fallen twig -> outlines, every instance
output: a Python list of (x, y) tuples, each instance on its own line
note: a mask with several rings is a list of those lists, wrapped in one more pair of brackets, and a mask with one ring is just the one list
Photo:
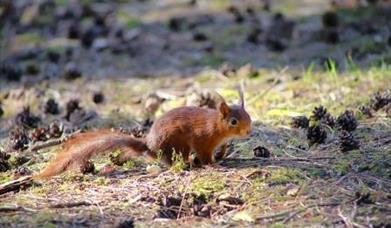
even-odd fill
[(65, 139), (67, 138), (63, 138), (59, 139), (56, 139), (44, 142), (39, 143), (32, 145), (30, 149), (29, 148), (29, 152), (37, 151), (45, 148), (55, 146), (60, 144), (67, 140)]
[(224, 159), (227, 161), (271, 161), (269, 162), (278, 161), (276, 162), (283, 161), (308, 161), (310, 162), (316, 160), (324, 160), (335, 159), (335, 157), (325, 156), (327, 157), (314, 157), (302, 158), (298, 157), (294, 158), (251, 158), (247, 159), (237, 158), (232, 158)]
[[(310, 208), (317, 207), (325, 207), (334, 206), (338, 206), (341, 204), (339, 203), (325, 203), (323, 204), (312, 204), (305, 207), (301, 209), (295, 210), (290, 210), (281, 212), (274, 214), (263, 216), (256, 218), (256, 220), (260, 220), (271, 219), (288, 215), (283, 221), (285, 223), (287, 222), (298, 214), (299, 214), (305, 211)], [(283, 218), (279, 219), (280, 220)]]
[(191, 185), (190, 184), (190, 178), (187, 184), (187, 186), (184, 193), (183, 194), (180, 205), (179, 210), (177, 217), (177, 220), (180, 218), (183, 205), (184, 201), (185, 203), (185, 198), (188, 191)]
[(75, 202), (61, 203), (50, 205), (49, 204), (49, 208), (69, 208), (83, 206), (89, 206), (93, 204), (85, 201), (81, 201), (79, 202)]
[(0, 185), (0, 195), (11, 191), (15, 191), (19, 190), (22, 186), (26, 186), (32, 184), (33, 180), (32, 181), (32, 176), (25, 176), (15, 180), (13, 180)]
[(78, 130), (74, 132), (60, 138), (56, 139), (49, 140), (45, 142), (43, 142), (37, 143), (33, 145), (29, 148), (28, 152), (32, 152), (36, 151), (49, 147), (55, 146), (60, 144), (66, 141), (70, 138), (76, 134), (80, 133), (81, 131), (82, 130)]
[(251, 158), (247, 159), (237, 158), (228, 158), (219, 162), (223, 166), (235, 166), (236, 168), (241, 167), (259, 166), (283, 164), (291, 165), (291, 166), (295, 165), (295, 163), (299, 165), (304, 165), (302, 164), (308, 165), (309, 162), (311, 166), (324, 167), (326, 166), (326, 164), (322, 164), (315, 162), (318, 160), (327, 160), (334, 159), (334, 157), (315, 157), (313, 158)]
[(29, 212), (35, 212), (37, 211), (33, 209), (20, 206), (11, 207), (7, 206), (3, 207), (0, 207), (0, 213), (5, 212), (3, 213), (10, 212), (22, 211)]

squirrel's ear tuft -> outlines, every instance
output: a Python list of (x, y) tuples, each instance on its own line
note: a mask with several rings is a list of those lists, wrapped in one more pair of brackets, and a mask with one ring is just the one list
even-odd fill
[(219, 105), (218, 110), (219, 108), (219, 111), (224, 118), (227, 117), (230, 112), (230, 108), (229, 107), (226, 103), (227, 102), (221, 102)]

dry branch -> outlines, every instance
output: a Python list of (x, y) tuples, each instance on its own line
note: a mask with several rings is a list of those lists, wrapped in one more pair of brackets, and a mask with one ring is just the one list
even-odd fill
[(0, 207), (0, 213), (14, 212), (19, 211), (32, 212), (36, 212), (36, 210), (20, 206), (11, 207), (7, 206), (3, 207)]
[(13, 180), (0, 185), (0, 195), (11, 191), (16, 191), (20, 190), (21, 187), (24, 187), (29, 185), (33, 183), (32, 176), (25, 176), (15, 180)]
[[(273, 219), (275, 218), (288, 216), (283, 220), (285, 224), (287, 222), (295, 216), (307, 210), (308, 209), (315, 207), (325, 207), (338, 206), (342, 203), (325, 203), (323, 204), (312, 204), (305, 207), (301, 209), (294, 210), (290, 210), (281, 212), (274, 214), (263, 216), (256, 218), (258, 220)], [(282, 220), (282, 218), (281, 218), (277, 220)]]
[(90, 203), (85, 201), (81, 201), (79, 202), (73, 202), (61, 203), (50, 205), (49, 208), (69, 208), (83, 206), (89, 206), (93, 204)]

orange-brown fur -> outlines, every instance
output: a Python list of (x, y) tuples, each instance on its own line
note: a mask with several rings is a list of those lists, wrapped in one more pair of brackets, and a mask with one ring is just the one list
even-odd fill
[(68, 141), (62, 146), (62, 150), (52, 162), (39, 174), (33, 177), (36, 179), (44, 179), (61, 173), (72, 168), (82, 168), (88, 163), (90, 158), (96, 155), (115, 150), (121, 151), (119, 160), (124, 161), (143, 155), (150, 159), (156, 159), (158, 150), (162, 152), (162, 163), (171, 164), (173, 152), (181, 154), (185, 161), (189, 161), (190, 153), (195, 153), (202, 164), (209, 164), (213, 162), (213, 152), (218, 146), (223, 145), (223, 152), (218, 156), (223, 157), (225, 152), (226, 145), (224, 144), (230, 139), (236, 137), (242, 137), (248, 135), (251, 129), (251, 121), (250, 117), (244, 108), (243, 96), (240, 92), (242, 104), (230, 106), (223, 102), (218, 106), (218, 110), (196, 107), (182, 107), (171, 110), (155, 121), (145, 139), (138, 139), (126, 134), (105, 130), (83, 133), (76, 135)]

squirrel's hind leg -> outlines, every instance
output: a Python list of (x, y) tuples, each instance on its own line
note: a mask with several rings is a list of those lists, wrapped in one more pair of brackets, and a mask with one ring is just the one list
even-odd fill
[(82, 160), (75, 162), (68, 167), (67, 168), (66, 170), (69, 170), (78, 171), (83, 174), (92, 173), (95, 169), (94, 163), (88, 160)]

